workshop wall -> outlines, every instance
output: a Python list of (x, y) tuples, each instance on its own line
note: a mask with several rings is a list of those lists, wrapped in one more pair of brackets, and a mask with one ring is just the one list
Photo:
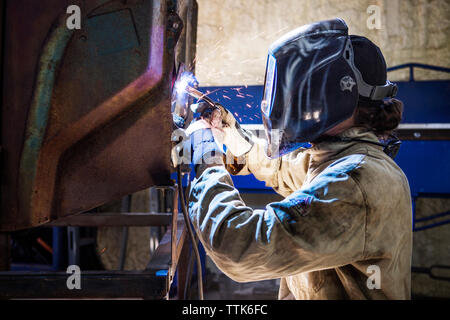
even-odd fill
[[(450, 0), (328, 0), (245, 0), (197, 0), (199, 7), (196, 71), (197, 76), (202, 86), (241, 85), (263, 84), (265, 69), (267, 50), (271, 43), (285, 33), (302, 25), (316, 21), (340, 17), (348, 23), (350, 33), (366, 36), (378, 45), (384, 53), (388, 66), (392, 66), (410, 62), (423, 63), (450, 67)], [(369, 29), (367, 22), (373, 23), (374, 13), (366, 13), (370, 5), (378, 5), (380, 16), (380, 29)], [(424, 80), (448, 77), (448, 75), (435, 72), (417, 70), (416, 78)], [(392, 80), (404, 80), (409, 75), (405, 69), (390, 75)]]

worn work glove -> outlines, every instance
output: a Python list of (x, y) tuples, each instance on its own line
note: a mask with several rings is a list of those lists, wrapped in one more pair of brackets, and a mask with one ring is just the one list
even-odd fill
[(202, 114), (202, 118), (209, 122), (216, 140), (219, 145), (224, 144), (227, 148), (235, 157), (239, 157), (247, 153), (253, 147), (253, 142), (251, 139), (251, 134), (242, 128), (230, 111), (217, 102), (214, 109), (206, 102), (202, 102), (196, 105), (193, 105), (193, 111), (198, 112)]
[(220, 145), (215, 140), (210, 124), (202, 119), (191, 124), (186, 130), (186, 135), (189, 135), (190, 140), (192, 163), (198, 176), (207, 168), (212, 166), (223, 165), (223, 151)]

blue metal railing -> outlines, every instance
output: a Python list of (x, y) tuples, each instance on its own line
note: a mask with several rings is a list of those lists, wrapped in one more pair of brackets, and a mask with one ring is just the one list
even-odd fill
[[(450, 223), (450, 218), (435, 222), (427, 223), (433, 220), (449, 216), (450, 215), (450, 211), (434, 214), (420, 218), (416, 218), (416, 209), (415, 202), (418, 197), (441, 197), (446, 198), (450, 197), (449, 193), (439, 194), (430, 194), (426, 195), (414, 192), (412, 196), (413, 198), (413, 232), (421, 231)], [(417, 63), (407, 63), (388, 68), (388, 72), (402, 69), (409, 68), (409, 83), (414, 82), (425, 83), (429, 81), (416, 81), (414, 77), (414, 69), (419, 68), (441, 72), (450, 73), (450, 68)], [(447, 108), (442, 110), (445, 115), (449, 108), (448, 103), (448, 99), (439, 102)], [(429, 112), (431, 110), (430, 105), (418, 105), (421, 110), (426, 107)], [(450, 120), (444, 116), (439, 120), (445, 122)], [(413, 116), (422, 118), (419, 113), (414, 113)], [(433, 112), (440, 111), (436, 107)], [(433, 100), (428, 101), (434, 105)], [(445, 91), (444, 94), (448, 94), (448, 91)], [(430, 95), (434, 96), (433, 91)], [(450, 80), (442, 80), (447, 82)], [(420, 110), (413, 110), (416, 112)], [(440, 115), (436, 115), (438, 118)], [(416, 224), (422, 224), (419, 226)], [(437, 90), (441, 88), (436, 88)]]
[(388, 72), (406, 68), (409, 68), (409, 81), (416, 81), (414, 78), (414, 68), (420, 68), (424, 69), (437, 71), (442, 72), (450, 73), (450, 68), (443, 67), (424, 64), (416, 63), (410, 63), (406, 64), (403, 64), (388, 68), (387, 69)]

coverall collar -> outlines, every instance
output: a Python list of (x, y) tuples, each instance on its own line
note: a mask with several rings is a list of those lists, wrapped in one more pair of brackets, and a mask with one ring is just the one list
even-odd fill
[[(369, 143), (365, 144), (359, 141), (343, 141), (327, 140), (325, 139), (304, 152), (310, 153), (310, 165), (314, 167), (318, 166), (322, 163), (332, 159), (342, 152), (358, 144), (367, 147), (376, 148), (382, 150), (383, 147), (374, 145)], [(366, 140), (366, 141), (379, 142), (379, 140), (375, 134), (367, 128), (363, 127), (352, 127), (335, 136), (339, 138)]]

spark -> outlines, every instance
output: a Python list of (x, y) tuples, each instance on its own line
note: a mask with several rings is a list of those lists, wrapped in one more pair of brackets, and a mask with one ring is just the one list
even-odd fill
[(273, 38), (274, 37), (284, 31), (288, 30), (289, 28), (290, 27), (285, 27), (281, 29), (274, 33), (269, 35), (268, 38), (269, 39)]
[(220, 90), (221, 89), (217, 89), (212, 91), (207, 90), (207, 93), (203, 95), (206, 96), (207, 96), (211, 94)]
[(246, 105), (248, 108), (252, 108), (252, 106), (251, 105), (247, 103)]
[(231, 98), (225, 95), (223, 95), (223, 97), (229, 100), (233, 100)]
[(183, 72), (180, 77), (176, 82), (174, 86), (176, 91), (177, 95), (181, 95), (185, 93), (188, 86), (193, 86), (198, 85), (198, 82), (194, 75), (190, 72)]
[(250, 40), (254, 40), (265, 34), (266, 32), (265, 33), (264, 31), (260, 33), (255, 35), (254, 37), (250, 38)]

